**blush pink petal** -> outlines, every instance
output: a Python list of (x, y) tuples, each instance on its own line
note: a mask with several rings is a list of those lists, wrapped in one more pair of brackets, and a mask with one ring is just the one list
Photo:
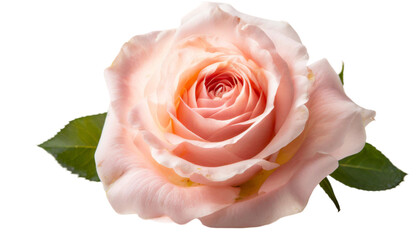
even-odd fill
[[(248, 115), (244, 112), (243, 114), (239, 113), (234, 117), (230, 119), (224, 120), (218, 120), (211, 118), (205, 118), (203, 117), (188, 106), (186, 104), (183, 100), (181, 100), (178, 109), (176, 118), (173, 113), (171, 115), (172, 119), (177, 119), (188, 129), (192, 132), (204, 139), (208, 139), (208, 137), (218, 130), (227, 126), (238, 122), (242, 122)], [(225, 135), (224, 140), (234, 136)]]
[(169, 134), (173, 134), (178, 136), (181, 138), (199, 141), (206, 141), (201, 137), (196, 134), (189, 129), (175, 117), (171, 114), (172, 123), (173, 127), (173, 133), (166, 133)]
[(215, 181), (212, 179), (202, 174), (196, 174), (196, 173), (191, 175), (190, 179), (194, 182), (200, 183), (211, 186), (237, 186), (247, 181), (260, 171), (263, 169), (270, 170), (275, 168), (278, 166), (276, 165), (272, 165), (263, 167), (260, 164), (269, 165), (269, 164), (270, 163), (265, 160), (261, 160), (258, 164), (254, 164), (249, 166), (244, 166), (244, 170), (230, 178), (226, 180), (222, 181)]
[[(236, 136), (243, 132), (248, 128), (250, 127), (252, 123), (247, 123), (242, 122), (238, 123), (234, 123), (220, 129), (219, 129), (208, 136), (207, 140), (215, 142), (216, 141), (222, 141), (230, 137)], [(241, 115), (245, 119), (249, 119), (252, 113), (248, 112)]]
[(117, 112), (117, 117), (122, 121), (127, 121), (127, 114), (134, 105), (136, 105), (138, 100), (145, 95), (145, 89), (156, 68), (169, 47), (175, 31), (170, 29), (170, 31), (154, 32), (144, 35), (135, 36), (123, 46), (119, 54), (110, 67), (105, 70), (105, 77), (110, 93), (111, 104)]
[(234, 154), (225, 148), (221, 147), (222, 148), (201, 148), (189, 143), (186, 141), (177, 145), (172, 151), (173, 154), (186, 160), (187, 160), (186, 164), (187, 163), (195, 164), (203, 166), (211, 167), (215, 167), (222, 166), (242, 161), (244, 159)]
[(167, 178), (168, 176), (159, 171), (150, 155), (147, 154), (147, 145), (143, 143), (139, 146), (135, 146), (133, 142), (134, 136), (129, 129), (119, 123), (115, 117), (112, 109), (110, 109), (106, 121), (98, 149), (95, 154), (95, 158), (97, 166), (97, 171), (107, 193), (107, 196), (112, 206), (117, 212), (125, 214), (130, 213), (135, 213), (144, 218), (155, 218), (166, 216), (178, 223), (182, 224), (199, 217), (207, 215), (231, 204), (236, 198), (239, 190), (231, 187), (215, 187), (207, 186), (185, 187), (178, 186), (170, 182)]
[[(366, 140), (365, 127), (368, 122), (373, 119), (375, 112), (361, 108), (348, 98), (344, 92), (343, 87), (338, 76), (326, 60), (321, 60), (311, 65), (310, 68), (313, 72), (315, 76), (315, 81), (310, 91), (310, 97), (307, 104), (309, 111), (309, 118), (304, 132), (302, 136), (304, 139), (295, 156), (284, 165), (278, 168), (264, 183), (260, 189), (260, 193), (265, 192), (276, 191), (279, 185), (289, 184), (288, 183), (298, 169), (301, 163), (304, 168), (308, 162), (301, 162), (305, 159), (311, 159), (319, 161), (312, 157), (321, 154), (326, 154), (337, 162), (341, 159), (352, 154), (359, 152), (363, 147)], [(331, 130), (336, 128), (336, 132)], [(325, 177), (329, 174), (320, 176)]]
[[(305, 104), (307, 100), (307, 92), (309, 85), (309, 80), (305, 77), (299, 78), (295, 76), (294, 88), (293, 86), (294, 94), (291, 96), (287, 96), (291, 88), (290, 84), (284, 83), (280, 83), (279, 89), (277, 92), (275, 100), (275, 114), (276, 120), (274, 130), (275, 134), (270, 142), (265, 147), (262, 151), (258, 153), (256, 157), (266, 157), (276, 152), (280, 149), (288, 144), (301, 134), (305, 127), (306, 122), (308, 118), (308, 110)], [(282, 81), (287, 81), (287, 78), (283, 78)], [(293, 105), (289, 107), (287, 103), (291, 104)], [(286, 96), (282, 96), (283, 92)]]
[(252, 111), (252, 113), (250, 117), (250, 119), (253, 119), (258, 116), (262, 114), (266, 105), (266, 100), (265, 96), (261, 95), (260, 96), (257, 102), (256, 101), (256, 105)]
[(273, 135), (275, 117), (274, 119), (274, 114), (275, 113), (271, 112), (266, 116), (259, 122), (255, 123), (251, 126), (245, 131), (243, 136), (239, 135), (236, 136), (241, 136), (235, 144), (232, 144), (224, 147), (236, 155), (241, 157), (245, 159), (250, 158), (265, 158), (269, 156), (260, 157), (256, 157), (261, 150), (269, 143)]
[(224, 164), (234, 163), (246, 159), (254, 158), (255, 154), (261, 150), (267, 143), (272, 135), (273, 129), (274, 114), (271, 110), (267, 112), (269, 113), (258, 116), (253, 128), (250, 127), (243, 132), (233, 138), (219, 142), (207, 142), (185, 139), (173, 134), (168, 133), (165, 135), (169, 142), (177, 147), (175, 149), (175, 154), (193, 163), (206, 166), (220, 166)]
[[(239, 12), (230, 5), (221, 3), (206, 3), (201, 6), (203, 8), (209, 7), (206, 5), (218, 5), (220, 9), (234, 16), (237, 16), (241, 18), (246, 22), (250, 24), (258, 26), (264, 30), (271, 38), (275, 39), (277, 35), (284, 35), (295, 41), (300, 43), (301, 41), (298, 35), (295, 31), (287, 22), (281, 21), (274, 21), (266, 19), (259, 18), (254, 16), (250, 16), (246, 14)], [(195, 10), (200, 12), (200, 9)]]
[(267, 170), (271, 170), (279, 166), (277, 163), (270, 162), (264, 159), (251, 159), (235, 162), (237, 163), (226, 164), (219, 167), (208, 167), (194, 164), (174, 155), (168, 151), (163, 149), (153, 149), (152, 147), (151, 152), (152, 157), (160, 164), (175, 171), (181, 177), (189, 178), (194, 182), (210, 185), (225, 186), (234, 186), (242, 183), (250, 178), (257, 172), (262, 169)]
[[(338, 164), (336, 160), (330, 156), (320, 154), (310, 159), (306, 159), (305, 165), (301, 165), (294, 173), (287, 183), (282, 185), (278, 185), (274, 191), (260, 192), (258, 196), (250, 199), (244, 199), (210, 215), (200, 218), (200, 221), (205, 225), (211, 227), (255, 227), (265, 225), (273, 222), (282, 217), (302, 211), (306, 205), (310, 195), (315, 187), (324, 177), (332, 172), (336, 168)], [(276, 172), (280, 175), (288, 170), (281, 170), (281, 166)]]
[[(228, 4), (217, 4), (219, 8), (228, 13), (234, 16), (237, 16), (242, 19), (249, 24), (257, 26), (263, 30), (273, 41), (276, 48), (280, 55), (288, 64), (290, 68), (293, 72), (292, 74), (301, 75), (306, 71), (306, 62), (308, 58), (306, 48), (302, 44), (300, 39), (298, 35), (292, 27), (288, 23), (281, 21), (274, 21), (266, 19), (259, 18), (254, 16), (250, 16), (239, 12)], [(215, 3), (207, 3), (211, 5)]]
[[(273, 153), (286, 145), (299, 135), (303, 130), (308, 116), (308, 112), (305, 105), (308, 99), (308, 94), (310, 83), (307, 77), (308, 73), (306, 66), (308, 58), (306, 48), (299, 42), (284, 35), (272, 37), (273, 42), (276, 47), (276, 50), (284, 62), (277, 60), (277, 66), (286, 63), (288, 67), (280, 68), (282, 77), (275, 98), (276, 123), (275, 130), (276, 134), (272, 140), (267, 146), (257, 157), (264, 157)], [(263, 24), (261, 19), (258, 23)]]
[[(241, 113), (245, 113), (250, 112), (257, 103), (258, 98), (257, 97), (255, 91), (250, 84), (249, 79), (248, 81), (248, 76), (244, 76), (244, 86), (241, 91), (239, 95), (235, 98), (235, 102), (233, 104), (221, 109), (208, 117), (220, 120), (224, 120), (232, 118), (241, 114)], [(262, 94), (262, 91), (257, 93)]]
[(246, 112), (245, 110), (247, 105), (247, 102), (249, 98), (249, 94), (248, 89), (244, 87), (240, 93), (237, 97), (232, 105), (228, 106), (213, 114), (208, 117), (211, 118), (219, 120), (225, 120), (234, 118), (234, 117)]
[(188, 129), (204, 139), (209, 135), (216, 130), (226, 126), (230, 123), (227, 121), (218, 121), (214, 119), (207, 118), (203, 118), (201, 115), (194, 111), (188, 106), (187, 106), (183, 100), (181, 100), (178, 108), (176, 113), (173, 113), (173, 119), (176, 118)]
[(349, 98), (346, 95), (340, 80), (338, 76), (330, 65), (327, 60), (323, 59), (309, 66), (313, 73), (315, 78), (315, 82), (310, 91), (310, 99), (307, 105), (310, 112), (310, 117), (307, 125), (308, 133), (305, 142), (311, 143), (307, 148), (330, 154), (338, 160), (347, 156), (359, 152), (363, 147), (366, 139), (365, 126), (375, 117), (375, 112), (362, 108), (356, 104)]

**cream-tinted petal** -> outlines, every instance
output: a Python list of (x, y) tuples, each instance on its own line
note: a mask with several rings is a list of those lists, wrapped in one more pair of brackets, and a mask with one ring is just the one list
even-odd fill
[(134, 143), (135, 135), (129, 128), (124, 127), (115, 117), (112, 108), (107, 117), (102, 134), (101, 140), (95, 155), (98, 174), (103, 184), (112, 207), (119, 213), (135, 213), (144, 218), (154, 218), (167, 216), (176, 222), (182, 224), (199, 217), (207, 215), (231, 204), (236, 198), (238, 193), (238, 189), (231, 187), (217, 187), (203, 186), (187, 187), (179, 186), (169, 181), (168, 176), (161, 172), (149, 153), (147, 145), (143, 143), (137, 146)]
[(279, 166), (277, 163), (270, 162), (264, 159), (250, 159), (233, 163), (212, 167), (204, 166), (192, 163), (183, 158), (179, 157), (168, 151), (163, 149), (151, 149), (152, 157), (160, 164), (175, 171), (180, 177), (191, 178), (192, 181), (208, 185), (229, 186), (237, 185), (250, 179), (257, 171), (262, 169), (267, 170), (271, 170)]
[[(262, 187), (268, 191), (261, 192), (256, 197), (239, 201), (210, 215), (200, 218), (201, 222), (205, 225), (211, 227), (255, 227), (271, 223), (282, 217), (297, 213), (303, 210), (306, 205), (310, 195), (315, 187), (324, 177), (332, 172), (337, 166), (337, 161), (330, 156), (320, 154), (310, 159), (305, 159), (305, 164), (297, 164), (291, 168), (295, 170), (293, 175), (288, 181), (283, 184), (270, 184), (270, 189)], [(280, 166), (271, 177), (274, 178), (290, 170)]]
[(353, 102), (345, 93), (338, 76), (326, 60), (322, 60), (310, 65), (310, 69), (314, 72), (315, 82), (311, 89), (309, 102), (307, 104), (310, 115), (307, 128), (307, 137), (308, 148), (315, 149), (320, 152), (324, 152), (330, 154), (339, 160), (347, 156), (359, 152), (363, 147), (366, 139), (365, 126), (375, 117), (375, 112), (362, 108)]
[(146, 87), (152, 77), (154, 72), (166, 54), (174, 35), (175, 30), (167, 30), (169, 31), (153, 32), (148, 34), (135, 36), (123, 46), (119, 54), (110, 67), (105, 70), (105, 77), (110, 94), (111, 103), (117, 113), (117, 117), (122, 121), (126, 121), (128, 111), (135, 105), (140, 98), (144, 96)]

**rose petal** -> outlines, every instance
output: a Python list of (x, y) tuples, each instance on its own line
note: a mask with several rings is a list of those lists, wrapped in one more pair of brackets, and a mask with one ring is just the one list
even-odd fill
[(154, 161), (151, 157), (147, 155), (147, 145), (143, 143), (140, 147), (133, 144), (134, 135), (125, 127), (118, 122), (114, 115), (113, 109), (110, 109), (106, 121), (98, 149), (95, 154), (98, 174), (107, 192), (107, 196), (113, 208), (120, 213), (135, 213), (144, 218), (155, 218), (164, 216), (168, 216), (174, 221), (181, 224), (185, 223), (195, 218), (207, 215), (224, 207), (231, 204), (237, 196), (239, 190), (231, 187), (216, 187), (206, 186), (184, 187), (179, 186), (172, 183), (168, 180), (168, 175), (158, 171), (159, 167), (154, 166)]
[[(218, 130), (227, 126), (238, 122), (242, 122), (249, 114), (245, 113), (236, 115), (236, 117), (226, 120), (218, 120), (211, 118), (205, 118), (203, 117), (188, 106), (186, 104), (183, 100), (181, 100), (178, 107), (177, 116), (175, 117), (173, 113), (171, 113), (172, 119), (177, 118), (182, 124), (192, 132), (197, 135), (204, 139), (208, 139), (208, 137)], [(225, 135), (224, 138), (225, 140), (233, 136)]]
[[(373, 117), (374, 112), (362, 108), (353, 103), (345, 94), (341, 83), (338, 76), (326, 60), (321, 60), (310, 66), (315, 76), (315, 82), (311, 90), (311, 97), (307, 104), (309, 111), (309, 118), (305, 130), (299, 138), (303, 140), (298, 147), (294, 157), (281, 167), (278, 171), (283, 168), (296, 165), (295, 161), (297, 160), (310, 158), (318, 154), (327, 154), (337, 161), (347, 156), (358, 152), (363, 148), (366, 139), (365, 128), (367, 116)], [(290, 169), (280, 174), (274, 174), (269, 177), (260, 189), (260, 192), (268, 192), (280, 185), (286, 184), (294, 174), (294, 168), (288, 167)]]
[(162, 56), (166, 54), (175, 32), (173, 29), (168, 31), (154, 32), (144, 35), (135, 36), (123, 46), (119, 54), (110, 67), (105, 70), (105, 77), (110, 93), (111, 103), (118, 112), (117, 117), (122, 121), (126, 121), (127, 117), (126, 113), (137, 103), (137, 100), (144, 96), (146, 87), (156, 68), (162, 60)]
[[(306, 63), (308, 59), (308, 55), (306, 49), (302, 44), (300, 39), (298, 35), (295, 31), (287, 22), (279, 21), (274, 21), (266, 19), (259, 18), (254, 16), (250, 16), (239, 12), (228, 4), (217, 4), (219, 8), (228, 13), (238, 17), (242, 19), (249, 24), (258, 26), (260, 28), (272, 39), (276, 48), (280, 55), (287, 63), (292, 71), (292, 75), (305, 75), (306, 67)], [(203, 5), (203, 8), (208, 6)], [(210, 5), (213, 3), (209, 3)]]
[[(266, 19), (259, 18), (254, 16), (250, 16), (246, 14), (239, 12), (230, 5), (221, 3), (213, 3), (210, 2), (201, 4), (201, 8), (208, 8), (208, 5), (218, 5), (219, 8), (228, 13), (234, 16), (237, 16), (241, 18), (246, 22), (253, 25), (256, 25), (262, 28), (271, 38), (275, 39), (277, 35), (282, 35), (286, 36), (295, 41), (300, 43), (301, 41), (298, 35), (295, 31), (287, 22), (281, 21), (274, 21)], [(195, 11), (200, 11), (200, 8)]]
[(308, 132), (306, 142), (311, 143), (312, 151), (324, 152), (330, 154), (339, 160), (349, 155), (359, 152), (364, 146), (366, 139), (365, 126), (375, 117), (375, 112), (361, 108), (345, 95), (342, 85), (338, 76), (325, 58), (309, 66), (315, 77), (315, 82), (311, 90), (310, 99), (307, 105), (309, 109), (310, 113), (307, 130)]
[(336, 168), (338, 164), (336, 160), (330, 156), (320, 154), (310, 159), (302, 159), (299, 163), (289, 167), (282, 166), (275, 171), (275, 176), (280, 176), (284, 173), (290, 172), (290, 168), (295, 170), (293, 176), (284, 184), (277, 184), (275, 188), (268, 191), (261, 192), (258, 196), (250, 199), (246, 199), (235, 203), (210, 215), (200, 218), (200, 221), (205, 225), (211, 227), (255, 227), (271, 223), (282, 217), (302, 211), (306, 205), (310, 195), (315, 187), (324, 177), (332, 172)]
[(160, 164), (175, 171), (179, 176), (189, 178), (195, 182), (209, 185), (230, 186), (240, 184), (252, 177), (256, 172), (262, 169), (266, 170), (270, 170), (278, 167), (278, 164), (262, 159), (251, 159), (229, 164), (223, 165), (219, 167), (208, 167), (194, 164), (182, 158), (178, 157), (164, 149), (156, 149), (152, 148), (151, 153), (154, 159)]

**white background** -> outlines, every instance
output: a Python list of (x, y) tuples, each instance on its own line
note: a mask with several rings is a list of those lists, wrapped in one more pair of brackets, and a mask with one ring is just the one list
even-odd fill
[(302, 213), (281, 219), (268, 226), (246, 229), (213, 229), (202, 226), (197, 219), (185, 225), (143, 220), (134, 215), (118, 215), (110, 208), (100, 183), (90, 182), (72, 175), (58, 165), (52, 157), (36, 145), (51, 137), (70, 120), (83, 116), (107, 111), (109, 97), (103, 78), (103, 69), (110, 65), (123, 43), (133, 36), (156, 30), (178, 27), (181, 17), (199, 5), (199, 1), (98, 1), (74, 0), (70, 1), (0, 1), (0, 156), (0, 239), (237, 239), (419, 239), (419, 135), (420, 60), (419, 8), (414, 1), (376, 1), (305, 1), (226, 1), (242, 12), (270, 19), (289, 21), (306, 45), (312, 62), (326, 57), (336, 70), (340, 70), (341, 61), (345, 61), (345, 90), (358, 105), (378, 111), (376, 120), (367, 127), (368, 140), (390, 158), (394, 164), (409, 174), (405, 181), (393, 191), (367, 192), (350, 188), (331, 180), (342, 209), (339, 213), (320, 188), (316, 188), (307, 207)]

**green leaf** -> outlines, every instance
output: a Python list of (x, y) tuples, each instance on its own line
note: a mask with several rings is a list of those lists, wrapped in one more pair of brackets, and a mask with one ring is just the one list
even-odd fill
[(342, 62), (342, 68), (340, 73), (338, 74), (341, 81), (344, 86), (344, 81), (343, 77), (344, 79), (343, 73), (344, 75), (344, 62)]
[(55, 157), (59, 164), (73, 173), (92, 181), (100, 181), (96, 171), (96, 167), (94, 158), (94, 154), (100, 138), (106, 115), (104, 112), (103, 114), (93, 115), (75, 119), (68, 124), (52, 138), (39, 145), (42, 148)]
[(338, 211), (340, 211), (340, 206), (337, 200), (332, 187), (327, 177), (325, 177), (319, 184), (325, 192), (330, 198), (332, 200)]
[(363, 149), (358, 153), (345, 158), (339, 161), (339, 166), (331, 175), (332, 177), (346, 185), (352, 187), (359, 189), (372, 191), (385, 190), (393, 188), (403, 181), (405, 173), (394, 166), (383, 154), (370, 144), (366, 143)]

